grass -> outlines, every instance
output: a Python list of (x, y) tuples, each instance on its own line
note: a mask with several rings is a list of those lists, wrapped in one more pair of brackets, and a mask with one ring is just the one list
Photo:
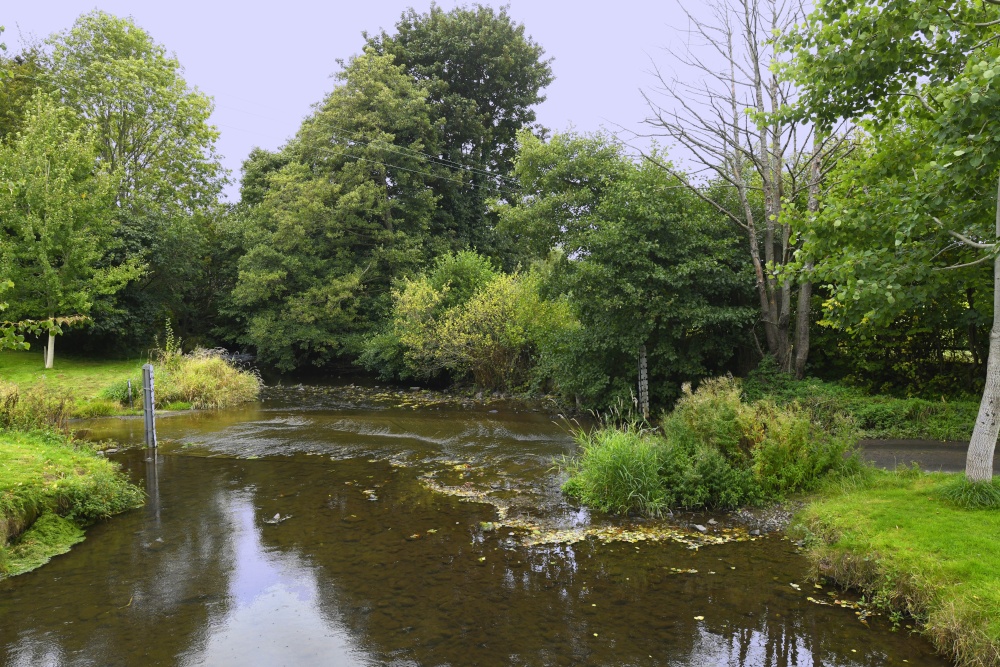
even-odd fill
[[(30, 352), (1, 352), (0, 357), (0, 402), (12, 394), (19, 394), (22, 402), (34, 406), (26, 411), (36, 415), (51, 412), (53, 403), (66, 403), (67, 417), (86, 418), (140, 413), (142, 400), (141, 361), (98, 360), (64, 356), (56, 359), (56, 369), (44, 370), (41, 355)], [(254, 400), (258, 397), (261, 383), (256, 373), (235, 368), (218, 355), (208, 351), (196, 351), (190, 354), (160, 352), (154, 360), (157, 408), (170, 410), (223, 408)], [(34, 428), (31, 424), (4, 424), (0, 406), (0, 427)], [(132, 380), (133, 408), (128, 406), (127, 381)]]
[(915, 469), (893, 472), (866, 470), (859, 474), (831, 484), (802, 510), (795, 522), (806, 533), (809, 554), (820, 574), (831, 577), (843, 585), (858, 588), (886, 608), (910, 613), (921, 622), (922, 630), (941, 651), (952, 656), (960, 667), (1000, 667), (1000, 512), (995, 509), (966, 509), (953, 502), (955, 486), (961, 484), (959, 475), (924, 474)]
[(15, 575), (41, 565), (54, 555), (63, 553), (82, 538), (82, 528), (94, 522), (142, 504), (144, 495), (142, 490), (128, 482), (114, 464), (85, 447), (78, 446), (66, 437), (53, 432), (36, 431), (30, 433), (0, 430), (0, 577)]
[(100, 360), (66, 356), (56, 357), (54, 369), (45, 370), (41, 352), (0, 352), (0, 379), (17, 385), (20, 389), (43, 388), (67, 392), (76, 398), (87, 400), (96, 399), (107, 386), (122, 378), (141, 377), (142, 360)]

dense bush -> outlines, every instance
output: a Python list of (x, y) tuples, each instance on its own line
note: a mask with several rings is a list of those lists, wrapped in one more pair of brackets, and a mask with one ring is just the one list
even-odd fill
[(757, 369), (751, 372), (743, 383), (744, 398), (749, 401), (770, 400), (779, 405), (797, 404), (806, 409), (825, 426), (834, 427), (838, 421), (847, 418), (855, 423), (861, 437), (877, 439), (882, 438), (898, 439), (921, 438), (940, 440), (965, 440), (969, 438), (978, 413), (979, 403), (978, 399), (940, 400), (873, 395), (848, 385), (828, 382), (813, 378), (797, 381), (787, 374), (780, 372), (771, 357), (765, 357)]
[(428, 275), (404, 281), (394, 293), (393, 319), (389, 328), (367, 342), (359, 363), (385, 377), (411, 377), (428, 379), (447, 374), (455, 380), (470, 376), (477, 385), (486, 389), (515, 390), (546, 381), (536, 371), (547, 366), (541, 361), (560, 344), (565, 333), (578, 326), (565, 300), (546, 299), (541, 296), (538, 276), (531, 272), (500, 273), (494, 270), (488, 261), (470, 252), (444, 257)]
[(657, 515), (670, 508), (729, 508), (781, 498), (790, 493), (812, 489), (828, 474), (857, 466), (855, 458), (847, 456), (855, 442), (853, 426), (842, 419), (829, 431), (820, 427), (806, 410), (794, 404), (783, 407), (764, 401), (753, 404), (742, 402), (739, 383), (729, 377), (705, 381), (696, 393), (688, 388), (673, 412), (665, 417), (660, 430), (644, 432), (634, 427), (619, 428), (601, 427), (590, 433), (578, 432), (581, 455), (566, 465), (570, 477), (563, 490), (590, 505), (609, 511)]

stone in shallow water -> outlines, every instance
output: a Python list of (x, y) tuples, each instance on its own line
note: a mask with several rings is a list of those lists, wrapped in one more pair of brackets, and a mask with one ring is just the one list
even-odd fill
[(706, 533), (708, 529), (704, 526), (699, 524), (694, 524), (693, 527), (696, 530), (702, 533)]

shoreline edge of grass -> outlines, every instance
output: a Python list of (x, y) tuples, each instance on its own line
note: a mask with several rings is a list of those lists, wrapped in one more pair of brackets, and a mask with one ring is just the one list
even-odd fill
[(802, 539), (816, 576), (831, 579), (844, 587), (858, 589), (885, 612), (910, 614), (918, 623), (921, 631), (940, 652), (951, 657), (959, 667), (1000, 667), (1000, 546), (1000, 512), (995, 509), (964, 509), (947, 500), (947, 488), (959, 478), (957, 474), (923, 473), (914, 468), (891, 472), (869, 469), (860, 474), (831, 482), (808, 500), (795, 516), (790, 531)]
[(25, 573), (43, 565), (56, 555), (62, 554), (84, 539), (84, 529), (96, 522), (141, 506), (145, 503), (145, 491), (128, 481), (117, 465), (101, 456), (88, 447), (52, 430), (27, 432), (0, 430), (0, 560), (0, 579)]

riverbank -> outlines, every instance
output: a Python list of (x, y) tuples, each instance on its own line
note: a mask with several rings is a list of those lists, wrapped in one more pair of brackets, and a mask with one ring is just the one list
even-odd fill
[(144, 501), (144, 491), (127, 481), (115, 465), (84, 446), (78, 446), (66, 437), (52, 432), (29, 433), (0, 430), (0, 578), (17, 575), (41, 566), (54, 556), (65, 552), (85, 538), (83, 529), (94, 522), (142, 505)]
[(923, 473), (912, 469), (895, 472), (872, 470), (832, 483), (803, 507), (796, 518), (793, 530), (802, 534), (817, 575), (832, 579), (844, 587), (857, 588), (891, 613), (911, 613), (922, 631), (940, 651), (952, 657), (960, 667), (997, 667), (1000, 663), (1000, 569), (1000, 512), (993, 510), (970, 510), (955, 506), (944, 495), (947, 486), (954, 483), (956, 475)]

